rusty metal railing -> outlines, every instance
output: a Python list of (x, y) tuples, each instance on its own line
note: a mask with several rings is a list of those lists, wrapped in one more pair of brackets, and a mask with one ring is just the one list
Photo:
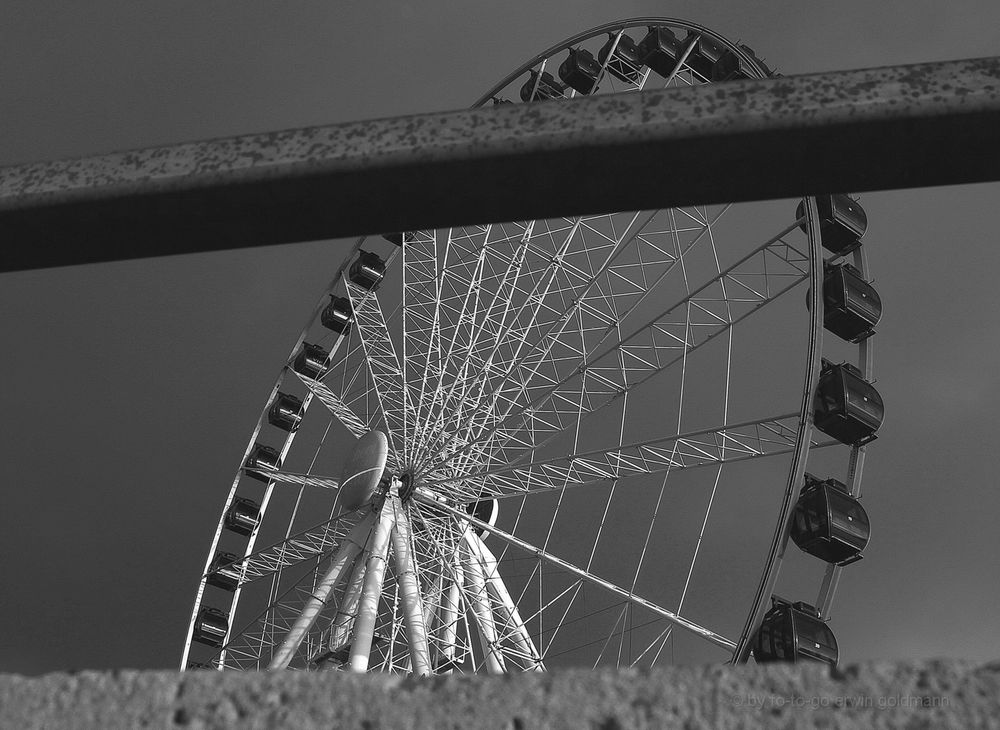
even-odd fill
[(241, 136), (69, 160), (0, 168), (0, 271), (194, 252), (462, 224), (840, 192), (979, 182), (1000, 178), (1000, 57), (787, 77), (422, 115)]

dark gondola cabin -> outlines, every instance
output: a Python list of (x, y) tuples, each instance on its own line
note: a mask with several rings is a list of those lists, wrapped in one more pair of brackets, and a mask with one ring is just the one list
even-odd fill
[(682, 45), (671, 29), (660, 26), (652, 26), (646, 35), (638, 45), (639, 56), (642, 63), (664, 78), (669, 77), (673, 72), (683, 49)]
[(802, 602), (791, 603), (774, 596), (772, 600), (772, 607), (765, 616), (753, 642), (752, 650), (754, 658), (758, 663), (777, 662), (817, 661), (836, 666), (839, 655), (837, 642), (832, 632), (813, 607)]
[(857, 368), (847, 363), (836, 365), (824, 360), (814, 399), (814, 421), (817, 428), (845, 444), (859, 446), (874, 440), (884, 418), (883, 400), (873, 386), (865, 380)]
[(293, 362), (293, 369), (298, 373), (308, 378), (317, 379), (322, 375), (325, 370), (329, 355), (327, 351), (318, 345), (304, 342), (297, 354)]
[(194, 625), (193, 640), (217, 648), (222, 646), (229, 629), (228, 618), (226, 614), (220, 610), (209, 607), (202, 607), (198, 614)]
[(240, 558), (236, 554), (227, 552), (218, 552), (211, 563), (207, 579), (208, 584), (230, 592), (234, 592), (239, 585), (242, 570), (234, 564)]
[[(610, 33), (608, 40), (598, 53), (598, 59), (601, 64), (606, 64), (606, 71), (616, 78), (626, 83), (635, 83), (640, 79), (642, 63), (638, 46), (630, 36), (623, 33), (619, 36)], [(618, 40), (616, 45), (616, 36)]]
[(686, 61), (687, 66), (708, 80), (714, 80), (715, 72), (717, 66), (727, 52), (726, 48), (719, 42), (709, 37), (691, 31), (685, 39), (685, 44), (694, 41), (692, 49)]
[(384, 234), (383, 233), (382, 238), (391, 243), (397, 246), (402, 247), (404, 242), (404, 234), (401, 232), (392, 233)]
[[(823, 247), (835, 254), (841, 256), (851, 253), (861, 245), (861, 240), (867, 229), (867, 217), (865, 211), (857, 201), (845, 194), (819, 195), (816, 199), (819, 213), (822, 242)], [(796, 210), (796, 217), (801, 219), (805, 215), (804, 205), (801, 201)], [(808, 230), (804, 221), (799, 226), (804, 231)]]
[(585, 95), (596, 91), (596, 84), (601, 66), (587, 49), (570, 49), (568, 56), (559, 67), (558, 73), (561, 80), (579, 93)]
[(747, 61), (728, 49), (724, 49), (719, 59), (712, 68), (712, 80), (716, 82), (755, 78), (757, 74), (753, 66)]
[(738, 56), (726, 48), (722, 53), (718, 61), (712, 66), (711, 73), (711, 80), (717, 82), (726, 81), (738, 78), (747, 78), (749, 77), (745, 72), (741, 74), (741, 66), (743, 63)]
[(358, 257), (352, 264), (349, 270), (349, 280), (358, 286), (369, 291), (376, 290), (384, 277), (385, 273), (385, 263), (376, 253), (360, 250)]
[(550, 73), (546, 72), (539, 73), (531, 69), (529, 78), (520, 89), (520, 97), (524, 102), (554, 99), (563, 97), (564, 87), (556, 81)]
[(303, 418), (303, 401), (290, 394), (279, 392), (268, 411), (268, 423), (287, 432), (293, 432), (297, 430)]
[(349, 330), (353, 321), (353, 311), (350, 300), (346, 297), (331, 295), (330, 301), (321, 314), (321, 324), (328, 329), (339, 334), (343, 334)]
[(860, 559), (870, 539), (870, 522), (867, 514), (858, 500), (851, 496), (846, 485), (835, 479), (819, 480), (807, 473), (804, 486), (793, 513), (791, 531), (791, 538), (801, 550), (826, 562), (843, 566)]
[(266, 482), (270, 480), (264, 472), (277, 470), (280, 465), (280, 455), (275, 449), (258, 443), (256, 444), (246, 460), (245, 465), (248, 476)]
[(882, 314), (882, 305), (880, 297), (872, 285), (863, 278), (860, 271), (849, 264), (843, 263), (839, 265), (825, 265), (824, 270), (824, 328), (846, 341), (857, 343), (873, 335)]
[(234, 497), (233, 501), (226, 513), (224, 520), (224, 524), (226, 528), (240, 535), (248, 536), (253, 533), (260, 521), (260, 508), (258, 502), (242, 497)]

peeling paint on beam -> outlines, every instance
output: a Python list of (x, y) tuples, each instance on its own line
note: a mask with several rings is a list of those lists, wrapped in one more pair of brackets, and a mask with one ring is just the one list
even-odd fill
[(979, 182), (1000, 178), (1000, 57), (769, 79), (430, 114), (217, 139), (79, 159), (0, 168), (0, 271), (214, 250), (464, 224), (814, 194)]

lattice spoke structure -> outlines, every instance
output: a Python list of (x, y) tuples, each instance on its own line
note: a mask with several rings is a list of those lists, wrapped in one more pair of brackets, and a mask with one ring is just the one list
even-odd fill
[[(654, 439), (641, 443), (622, 445), (606, 451), (574, 454), (518, 466), (499, 467), (492, 471), (470, 474), (460, 479), (437, 482), (428, 479), (428, 486), (443, 488), (468, 501), (486, 498), (501, 499), (531, 492), (560, 490), (568, 486), (585, 486), (634, 476), (784, 454), (792, 449), (798, 429), (798, 413), (777, 418), (723, 427), (719, 429)], [(828, 441), (822, 444), (813, 441), (813, 447), (829, 446), (837, 442)]]

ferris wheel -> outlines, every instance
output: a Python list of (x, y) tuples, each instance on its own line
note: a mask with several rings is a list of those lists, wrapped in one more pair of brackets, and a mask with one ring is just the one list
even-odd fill
[[(860, 557), (869, 539), (869, 520), (859, 500), (865, 450), (883, 421), (882, 402), (872, 384), (871, 336), (882, 312), (860, 242), (868, 223), (859, 202), (844, 194), (793, 201), (690, 207), (396, 233), (360, 239), (340, 262), (270, 392), (229, 490), (197, 589), (181, 668), (367, 670), (417, 673), (534, 671), (560, 665), (648, 666), (685, 657), (734, 661), (810, 658), (837, 663), (837, 642), (827, 624), (842, 568)], [(693, 22), (634, 17), (572, 36), (521, 65), (477, 101), (475, 106), (509, 104), (774, 76), (753, 51)], [(775, 595), (782, 560), (793, 551), (803, 555), (795, 592), (806, 575), (816, 595)], [(604, 185), (642, 186), (643, 180), (617, 178)]]

